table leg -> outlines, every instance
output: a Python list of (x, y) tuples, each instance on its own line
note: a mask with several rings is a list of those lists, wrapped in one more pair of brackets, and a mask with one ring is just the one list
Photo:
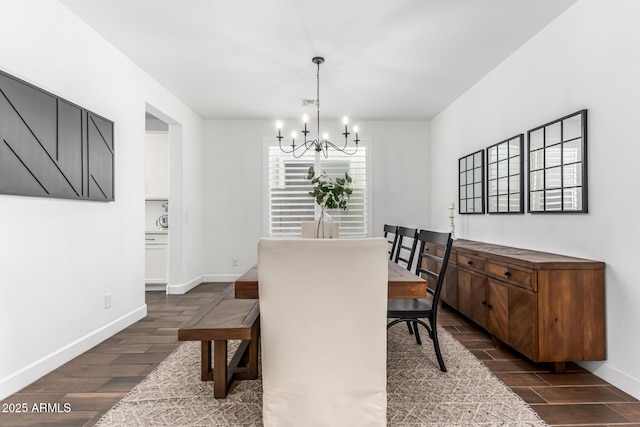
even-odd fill
[(214, 373), (212, 368), (211, 359), (211, 340), (204, 341), (204, 339), (201, 343), (201, 381), (209, 381), (213, 380)]
[(214, 385), (214, 398), (225, 398), (227, 391), (227, 340), (214, 340), (214, 369), (213, 373)]

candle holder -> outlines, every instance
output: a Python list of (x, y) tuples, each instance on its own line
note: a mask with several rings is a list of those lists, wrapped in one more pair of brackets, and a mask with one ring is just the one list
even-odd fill
[(456, 238), (455, 233), (454, 214), (455, 207), (455, 203), (451, 203), (449, 207), (449, 211), (450, 227), (451, 238), (455, 240)]

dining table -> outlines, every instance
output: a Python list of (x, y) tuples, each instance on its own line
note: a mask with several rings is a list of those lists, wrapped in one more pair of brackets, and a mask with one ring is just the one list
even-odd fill
[[(411, 271), (400, 265), (388, 260), (388, 298), (392, 299), (403, 298), (424, 298), (426, 294), (427, 283), (425, 279), (416, 275)], [(258, 299), (258, 270), (257, 266), (253, 266), (234, 282), (235, 299)]]

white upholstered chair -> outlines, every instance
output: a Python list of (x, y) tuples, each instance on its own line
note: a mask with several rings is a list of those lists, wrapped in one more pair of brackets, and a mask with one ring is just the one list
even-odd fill
[[(316, 234), (318, 230), (317, 221), (301, 221), (301, 238), (316, 238)], [(324, 234), (324, 238), (339, 238), (339, 222), (332, 222), (330, 228), (331, 229), (325, 229)]]
[(353, 427), (386, 425), (386, 342), (388, 279), (388, 244), (385, 238), (349, 239), (265, 239), (258, 241), (258, 270), (260, 303), (264, 425), (268, 427), (307, 426)]

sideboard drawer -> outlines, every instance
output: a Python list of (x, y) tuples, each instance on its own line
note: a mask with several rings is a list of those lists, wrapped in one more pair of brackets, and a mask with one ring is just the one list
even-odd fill
[(457, 254), (456, 261), (459, 266), (473, 270), (484, 274), (485, 270), (486, 258), (480, 257), (462, 252), (458, 251)]
[(487, 271), (488, 275), (510, 283), (523, 288), (536, 291), (537, 289), (536, 282), (534, 278), (534, 271), (523, 267), (519, 267), (509, 264), (503, 264), (489, 260)]

